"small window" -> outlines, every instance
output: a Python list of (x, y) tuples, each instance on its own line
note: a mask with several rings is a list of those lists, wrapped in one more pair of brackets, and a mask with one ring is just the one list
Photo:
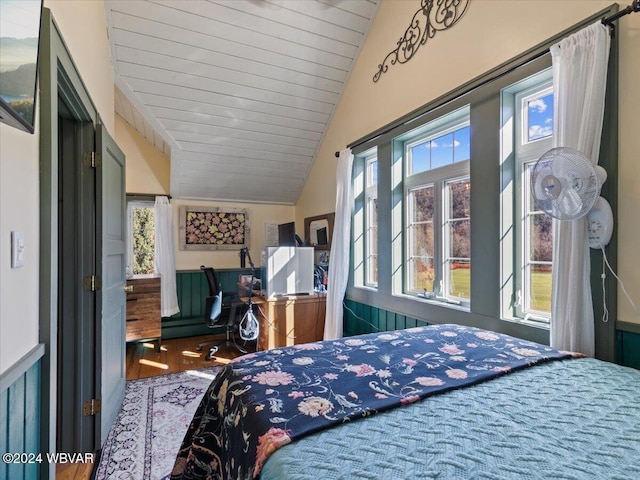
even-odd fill
[(470, 300), (470, 268), (471, 264), (470, 253), (471, 236), (470, 225), (470, 197), (471, 185), (470, 178), (466, 178), (447, 182), (446, 187), (445, 230), (445, 270), (447, 290), (444, 294), (448, 297)]
[(377, 182), (378, 174), (378, 162), (376, 157), (370, 157), (366, 159), (365, 181), (366, 185), (365, 194), (366, 201), (365, 224), (365, 284), (368, 286), (376, 287), (378, 283), (378, 188)]
[(427, 137), (411, 143), (407, 144), (408, 168), (408, 174), (411, 175), (451, 165), (458, 162), (469, 160), (470, 156), (470, 126), (468, 125), (430, 139)]
[(130, 201), (127, 205), (128, 229), (128, 248), (127, 275), (134, 276), (152, 274), (155, 272), (155, 211), (153, 202), (137, 201)]
[(542, 139), (550, 138), (553, 133), (553, 125), (554, 97), (553, 93), (548, 87), (543, 90), (523, 100), (523, 115), (526, 128), (524, 130), (526, 134), (526, 142), (532, 142)]
[(435, 254), (434, 237), (434, 185), (428, 185), (409, 190), (409, 218), (407, 227), (408, 243), (407, 274), (407, 289), (412, 292), (434, 291), (435, 273), (434, 258)]

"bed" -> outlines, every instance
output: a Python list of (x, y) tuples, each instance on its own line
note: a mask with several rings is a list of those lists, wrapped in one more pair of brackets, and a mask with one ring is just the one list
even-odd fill
[(274, 480), (297, 479), (412, 479), (417, 478), (460, 479), (640, 479), (640, 371), (480, 329), (453, 325), (437, 325), (294, 346), (246, 355), (227, 365), (207, 390), (190, 425), (175, 462), (171, 479), (249, 479)]

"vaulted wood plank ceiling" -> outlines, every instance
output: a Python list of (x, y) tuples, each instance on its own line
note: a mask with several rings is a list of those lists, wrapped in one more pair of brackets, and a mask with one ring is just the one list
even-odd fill
[(180, 198), (283, 204), (295, 204), (380, 2), (374, 0), (105, 0), (116, 83), (115, 112), (171, 159), (171, 195)]

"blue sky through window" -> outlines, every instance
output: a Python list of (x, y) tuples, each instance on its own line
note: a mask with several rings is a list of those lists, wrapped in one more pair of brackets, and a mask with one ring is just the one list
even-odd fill
[(543, 138), (550, 137), (553, 132), (553, 103), (554, 101), (553, 92), (546, 95), (527, 102), (528, 114), (528, 141), (532, 141)]
[(455, 131), (426, 142), (411, 147), (411, 174), (415, 174), (466, 160), (470, 159), (470, 126), (466, 126)]

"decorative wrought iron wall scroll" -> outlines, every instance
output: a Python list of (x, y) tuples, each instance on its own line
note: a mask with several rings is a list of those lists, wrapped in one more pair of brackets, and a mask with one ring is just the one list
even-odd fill
[(421, 0), (421, 8), (415, 13), (409, 26), (402, 37), (397, 42), (397, 48), (389, 53), (378, 67), (378, 70), (373, 77), (373, 81), (377, 82), (382, 73), (386, 73), (390, 65), (408, 62), (414, 55), (420, 46), (426, 44), (429, 39), (434, 37), (437, 31), (441, 31), (450, 28), (460, 20), (466, 11), (471, 0)]

